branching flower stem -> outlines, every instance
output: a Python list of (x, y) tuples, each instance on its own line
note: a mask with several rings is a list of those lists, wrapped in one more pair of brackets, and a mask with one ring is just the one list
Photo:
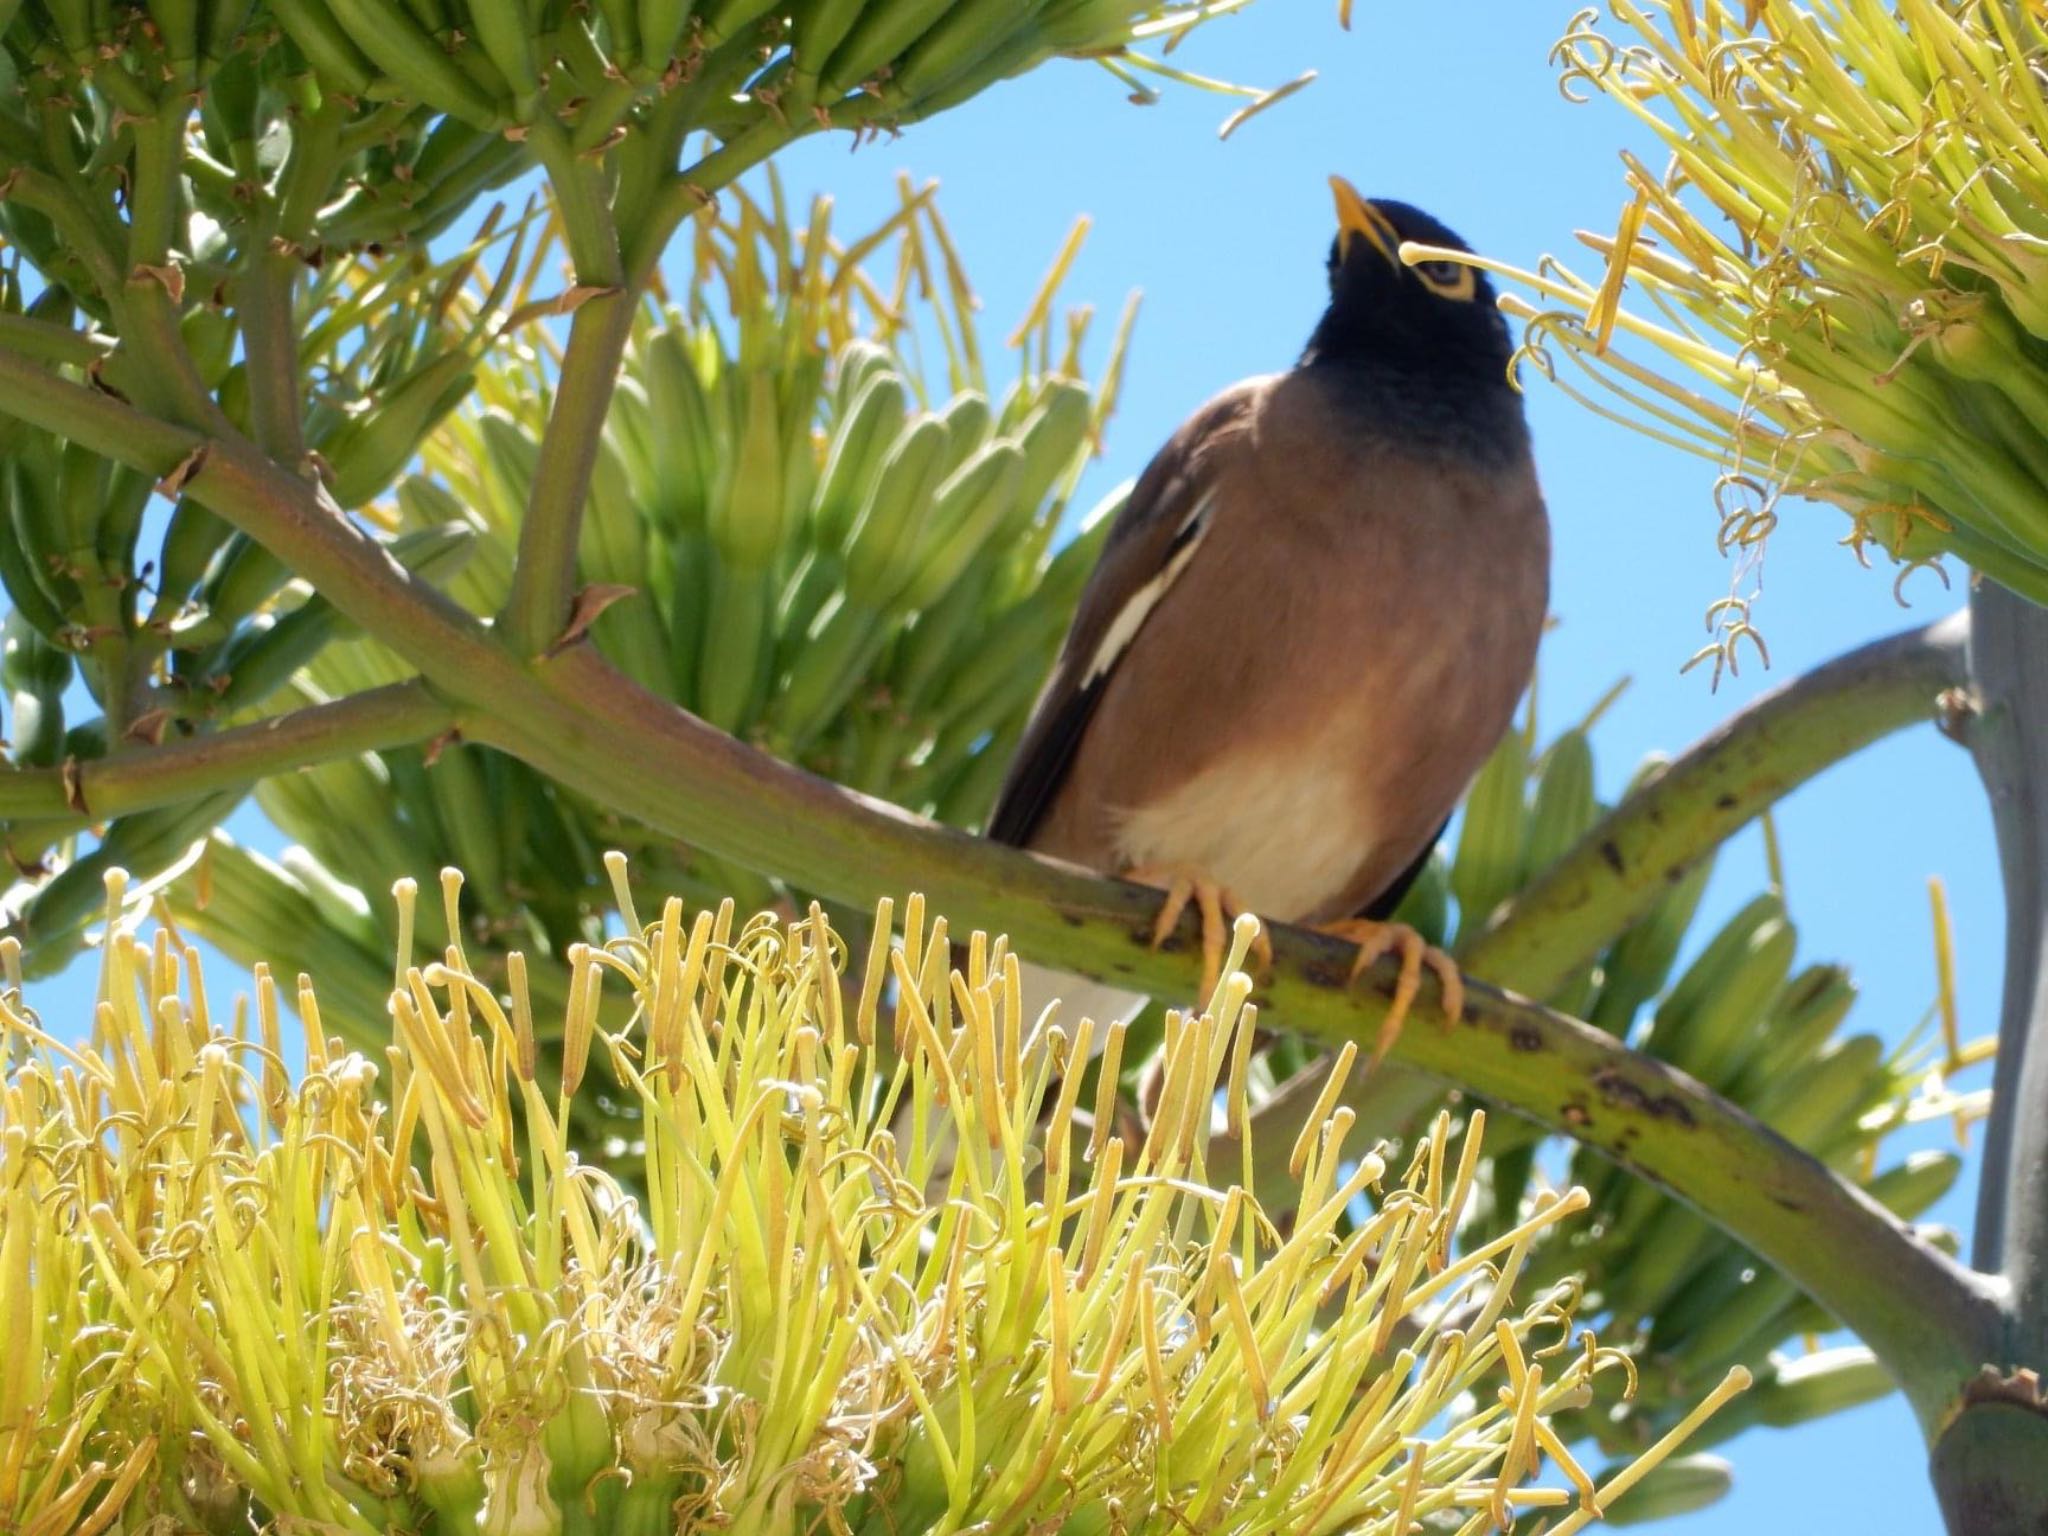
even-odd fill
[(1600, 821), (1576, 848), (1518, 895), (1459, 956), (1465, 967), (1533, 994), (1546, 995), (1652, 904), (1670, 883), (1779, 799), (1823, 770), (1898, 729), (1935, 718), (1943, 694), (1966, 683), (1969, 620), (1959, 613), (1923, 627), (1880, 639), (1822, 665), (1754, 701), (1665, 767), (1653, 794), (1634, 795)]
[(499, 625), (507, 643), (520, 655), (537, 655), (558, 637), (569, 618), (584, 503), (632, 320), (635, 291), (626, 285), (619, 233), (597, 169), (578, 160), (558, 124), (537, 125), (530, 138), (555, 193), (575, 269), (570, 334), (521, 529), (513, 582)]
[(643, 208), (613, 208), (604, 198), (601, 176), (575, 156), (558, 130), (535, 134), (534, 145), (562, 209), (576, 271), (575, 309), (556, 394), (521, 528), (512, 586), (499, 625), (505, 641), (518, 656), (538, 656), (557, 641), (570, 621), (582, 514), (638, 295), (680, 224), (732, 181), (798, 135), (799, 129), (770, 117), (666, 181), (664, 189)]
[(372, 689), (343, 700), (311, 706), (213, 734), (169, 741), (151, 751), (90, 760), (69, 769), (26, 770), (0, 775), (0, 822), (38, 822), (67, 830), (118, 816), (254, 784), (257, 780), (339, 758), (425, 741), (453, 726), (453, 711), (419, 681)]
[(2020, 1109), (2043, 1104), (2048, 1085), (2048, 876), (2048, 808), (2041, 801), (2048, 782), (2048, 684), (2039, 663), (2048, 639), (2048, 613), (1987, 583), (1973, 597), (1972, 671), (1978, 694), (1970, 741), (1991, 801), (2008, 905), (2008, 940), (1997, 1071), (1975, 1230), (1975, 1259), (1985, 1270), (2003, 1270), (2014, 1284), (2017, 1309), (2033, 1319), (2032, 1350), (2048, 1347), (2048, 1118)]
[(1932, 1436), (1931, 1475), (1949, 1529), (1956, 1536), (2013, 1536), (2037, 1530), (2048, 1501), (2048, 1405), (2042, 1398), (2041, 1373), (2048, 1360), (2048, 1115), (2048, 936), (2048, 741), (2048, 611), (1986, 580), (1971, 594), (1969, 741), (1990, 803), (2004, 883), (2007, 945), (1994, 1091), (1984, 1150), (1973, 1254), (1978, 1269), (2004, 1286), (2003, 1327), (1955, 1411)]
[(583, 510), (624, 347), (630, 334), (635, 303), (632, 292), (614, 285), (588, 297), (574, 312), (559, 383), (522, 524), (512, 586), (499, 624), (506, 644), (523, 656), (539, 655), (562, 633), (570, 615)]

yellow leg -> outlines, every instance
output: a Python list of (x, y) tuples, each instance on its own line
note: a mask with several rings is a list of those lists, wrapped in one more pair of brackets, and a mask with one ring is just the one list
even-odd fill
[[(1201, 997), (1205, 1004), (1219, 980), (1231, 920), (1246, 910), (1229, 890), (1197, 871), (1178, 865), (1158, 865), (1133, 868), (1123, 872), (1122, 879), (1161, 888), (1166, 896), (1154, 924), (1151, 943), (1157, 949), (1173, 931), (1192, 900), (1200, 911), (1203, 966)], [(1252, 951), (1259, 966), (1271, 966), (1273, 949), (1262, 923)]]
[(1393, 998), (1375, 1044), (1372, 1059), (1375, 1064), (1392, 1048), (1419, 989), (1422, 969), (1426, 966), (1440, 978), (1443, 1009), (1448, 1023), (1456, 1023), (1462, 1016), (1464, 992), (1462, 976), (1450, 956), (1426, 943), (1418, 932), (1407, 925), (1356, 918), (1318, 925), (1318, 931), (1356, 943), (1359, 949), (1350, 975), (1353, 982), (1369, 966), (1390, 952), (1399, 952), (1401, 965)]

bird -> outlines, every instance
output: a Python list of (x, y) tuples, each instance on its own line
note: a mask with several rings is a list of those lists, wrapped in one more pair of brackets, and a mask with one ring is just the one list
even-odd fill
[[(1550, 530), (1520, 393), (1512, 380), (1513, 336), (1468, 245), (1434, 217), (1399, 200), (1367, 198), (1333, 175), (1336, 227), (1327, 258), (1329, 301), (1293, 367), (1227, 387), (1192, 413), (1145, 468), (1113, 522), (1050, 675), (1025, 724), (985, 830), (991, 839), (1165, 891), (1151, 939), (1159, 946), (1193, 900), (1203, 916), (1204, 995), (1214, 986), (1231, 915), (1313, 925), (1357, 945), (1352, 980), (1388, 952), (1400, 955), (1400, 976), (1372, 1058), (1385, 1055), (1414, 1001), (1425, 965), (1441, 978), (1446, 1015), (1462, 1010), (1463, 982), (1453, 962), (1392, 916), (1480, 767), (1508, 728), (1531, 672), (1549, 601)], [(1094, 996), (1128, 1012), (1135, 995), (1096, 987)]]

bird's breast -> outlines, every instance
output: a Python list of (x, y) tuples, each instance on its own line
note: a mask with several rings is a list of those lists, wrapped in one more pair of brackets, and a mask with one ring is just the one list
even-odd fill
[(1277, 755), (1240, 750), (1212, 760), (1159, 799), (1117, 814), (1117, 836), (1122, 863), (1127, 867), (1179, 865), (1198, 870), (1228, 889), (1244, 907), (1280, 921), (1300, 921), (1320, 914), (1353, 879), (1360, 865), (1370, 858), (1377, 837), (1360, 794), (1356, 766), (1312, 752)]

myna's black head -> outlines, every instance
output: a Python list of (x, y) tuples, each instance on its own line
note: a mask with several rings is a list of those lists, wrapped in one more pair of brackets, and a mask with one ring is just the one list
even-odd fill
[(1422, 210), (1388, 199), (1365, 200), (1343, 179), (1332, 176), (1339, 226), (1328, 261), (1331, 301), (1312, 338), (1304, 362), (1359, 363), (1422, 376), (1484, 377), (1504, 384), (1513, 346), (1486, 275), (1475, 267), (1442, 260), (1405, 265), (1398, 252), (1408, 242), (1463, 251), (1471, 249), (1453, 232)]

